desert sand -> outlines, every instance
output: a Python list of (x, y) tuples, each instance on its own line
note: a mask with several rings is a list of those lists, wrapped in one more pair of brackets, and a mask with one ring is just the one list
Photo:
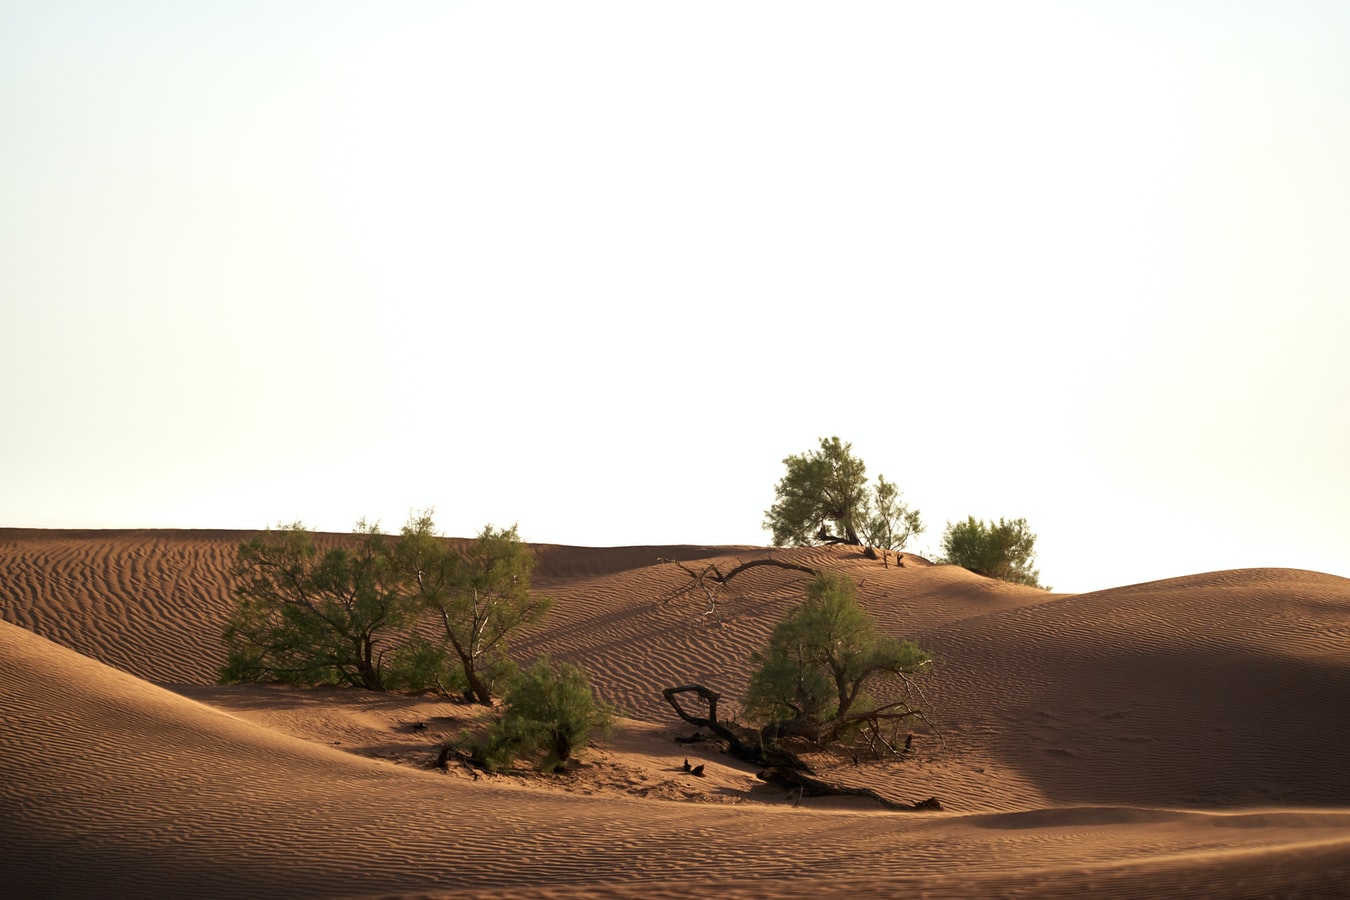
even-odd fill
[[(903, 568), (864, 558), (854, 547), (776, 551), (775, 557), (845, 571), (859, 584), (859, 597), (888, 632), (915, 640), (938, 657), (927, 700), (942, 736), (920, 732), (907, 758), (821, 773), (904, 802), (937, 796), (944, 812), (892, 812), (864, 799), (787, 797), (712, 745), (675, 743), (692, 732), (661, 699), (661, 688), (696, 681), (736, 698), (747, 683), (750, 656), (786, 609), (801, 598), (805, 575), (770, 567), (745, 572), (709, 607), (702, 594), (675, 595), (692, 568), (766, 556), (766, 548), (676, 546), (597, 549), (539, 545), (535, 588), (558, 600), (547, 621), (515, 644), (521, 660), (543, 653), (581, 665), (624, 719), (563, 777), (493, 776), (427, 767), (441, 741), (452, 738), (478, 711), (443, 699), (344, 690), (214, 685), (230, 594), (228, 567), (243, 532), (0, 530), (0, 890), (12, 897), (963, 897), (1294, 897), (1350, 896), (1350, 579), (1305, 571), (1258, 568), (1200, 574), (1076, 595), (1041, 593), (906, 556)], [(686, 757), (707, 767), (700, 780), (682, 770)]]

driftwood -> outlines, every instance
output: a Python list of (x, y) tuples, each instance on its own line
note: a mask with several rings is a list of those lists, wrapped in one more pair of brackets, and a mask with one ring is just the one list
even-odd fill
[[(683, 721), (700, 728), (707, 728), (727, 744), (727, 752), (735, 758), (758, 765), (789, 768), (811, 773), (810, 768), (794, 754), (765, 746), (761, 733), (723, 722), (718, 717), (718, 705), (722, 695), (702, 685), (688, 684), (663, 689), (662, 695)], [(679, 694), (694, 693), (707, 707), (706, 715), (699, 715), (685, 709), (677, 698)]]
[(936, 797), (910, 803), (893, 801), (868, 788), (856, 788), (833, 785), (791, 768), (773, 767), (759, 772), (757, 776), (760, 780), (792, 792), (798, 792), (798, 797), (841, 796), (854, 796), (873, 800), (886, 809), (912, 811), (919, 810), (942, 811), (943, 807)]
[[(662, 694), (682, 720), (699, 728), (707, 728), (728, 745), (728, 751), (733, 757), (746, 761), (764, 765), (758, 742), (751, 732), (741, 729), (735, 729), (719, 720), (717, 712), (721, 694), (699, 684), (689, 684), (663, 689)], [(687, 711), (680, 703), (677, 696), (686, 693), (694, 693), (707, 706), (707, 715), (700, 715)]]
[(752, 568), (767, 566), (814, 576), (820, 575), (819, 570), (800, 564), (767, 557), (739, 563), (724, 574), (716, 564), (708, 564), (699, 572), (679, 561), (658, 558), (658, 562), (672, 562), (690, 576), (690, 582), (680, 587), (662, 601), (665, 604), (696, 590), (702, 591), (707, 603), (704, 615), (710, 615), (716, 611), (717, 597), (733, 578)]
[[(462, 765), (466, 765), (472, 768), (476, 767), (473, 756), (450, 743), (443, 743), (440, 748), (436, 759), (432, 766), (443, 771), (448, 771), (450, 762), (452, 758)], [(478, 777), (475, 772), (474, 778)]]

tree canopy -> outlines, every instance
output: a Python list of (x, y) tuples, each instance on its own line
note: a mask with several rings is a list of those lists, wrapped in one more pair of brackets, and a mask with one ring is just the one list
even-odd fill
[(499, 530), (487, 525), (473, 543), (463, 549), (436, 535), (430, 515), (413, 516), (398, 536), (383, 535), (376, 526), (359, 523), (356, 534), (320, 551), (313, 536), (300, 522), (269, 531), (239, 545), (233, 570), (236, 602), (224, 631), (228, 659), (221, 672), (222, 681), (278, 681), (297, 684), (345, 684), (374, 690), (436, 688), (446, 693), (457, 690), (476, 702), (490, 705), (494, 685), (512, 669), (506, 653), (509, 639), (522, 628), (543, 618), (551, 602), (530, 592), (533, 554), (513, 527)]
[(411, 598), (402, 590), (389, 562), (387, 537), (363, 521), (349, 544), (320, 551), (311, 532), (298, 522), (267, 532), (239, 545), (232, 573), (236, 583), (236, 602), (224, 634), (228, 652), (221, 678), (226, 681), (277, 681), (296, 684), (343, 684), (375, 690), (385, 690), (387, 658), (406, 644), (417, 611)]
[(784, 458), (787, 472), (775, 487), (775, 502), (765, 514), (763, 526), (772, 533), (774, 546), (807, 546), (824, 543), (841, 543), (872, 546), (897, 551), (903, 548), (909, 539), (924, 530), (918, 511), (909, 509), (895, 484), (880, 476), (876, 485), (869, 489), (864, 462), (853, 455), (851, 444), (832, 437), (820, 438), (820, 449)]
[(1036, 535), (1031, 532), (1025, 519), (991, 521), (987, 524), (969, 515), (966, 521), (947, 524), (942, 540), (942, 555), (938, 563), (957, 565), (983, 576), (1049, 590), (1039, 582), (1039, 570), (1034, 568)]
[(534, 564), (533, 552), (519, 538), (516, 526), (504, 530), (486, 526), (470, 546), (459, 551), (435, 535), (434, 524), (428, 515), (412, 519), (403, 530), (398, 552), (399, 568), (420, 605), (438, 622), (442, 636), (457, 661), (466, 694), (479, 703), (490, 704), (495, 683), (510, 673), (511, 663), (506, 653), (511, 637), (524, 626), (539, 622), (551, 606), (551, 599), (530, 593), (530, 585)]

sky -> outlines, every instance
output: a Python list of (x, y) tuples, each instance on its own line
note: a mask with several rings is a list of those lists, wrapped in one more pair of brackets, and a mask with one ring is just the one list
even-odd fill
[(0, 2), (0, 526), (66, 528), (258, 528), (298, 520), (318, 530), (347, 531), (362, 517), (395, 531), (413, 512), (433, 508), (439, 529), (456, 537), (515, 522), (527, 541), (591, 546), (770, 543), (762, 522), (787, 458), (837, 434), (920, 510), (928, 529), (906, 548), (935, 557), (947, 521), (1026, 518), (1044, 583), (1074, 593), (1233, 567), (1286, 566), (1350, 575), (1350, 5), (1337, 2), (545, 2)]

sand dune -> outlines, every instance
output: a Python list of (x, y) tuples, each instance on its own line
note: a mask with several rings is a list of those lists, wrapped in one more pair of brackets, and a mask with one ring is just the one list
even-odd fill
[[(558, 599), (548, 621), (518, 644), (522, 656), (544, 652), (586, 666), (599, 690), (632, 717), (571, 776), (555, 780), (482, 777), (423, 769), (438, 740), (457, 731), (474, 711), (450, 702), (347, 691), (211, 685), (223, 654), (218, 635), (229, 604), (228, 566), (242, 532), (71, 532), (0, 530), (0, 768), (0, 881), (17, 896), (375, 896), (686, 897), (712, 891), (728, 897), (893, 896), (1344, 896), (1350, 868), (1350, 580), (1311, 572), (1259, 569), (1203, 574), (1079, 595), (1044, 594), (910, 558), (897, 569), (842, 547), (775, 552), (776, 557), (844, 570), (860, 583), (860, 597), (889, 631), (916, 638), (940, 657), (929, 699), (943, 739), (923, 734), (910, 760), (830, 772), (903, 800), (940, 796), (946, 813), (882, 813), (864, 800), (806, 800), (797, 806), (711, 747), (675, 744), (684, 728), (660, 699), (660, 687), (698, 680), (735, 697), (748, 677), (748, 656), (801, 593), (802, 575), (772, 568), (746, 572), (710, 603), (701, 592), (679, 594), (691, 569), (764, 555), (764, 549), (686, 546), (601, 549), (540, 546), (537, 587)], [(697, 783), (680, 766), (691, 753), (709, 767)]]

